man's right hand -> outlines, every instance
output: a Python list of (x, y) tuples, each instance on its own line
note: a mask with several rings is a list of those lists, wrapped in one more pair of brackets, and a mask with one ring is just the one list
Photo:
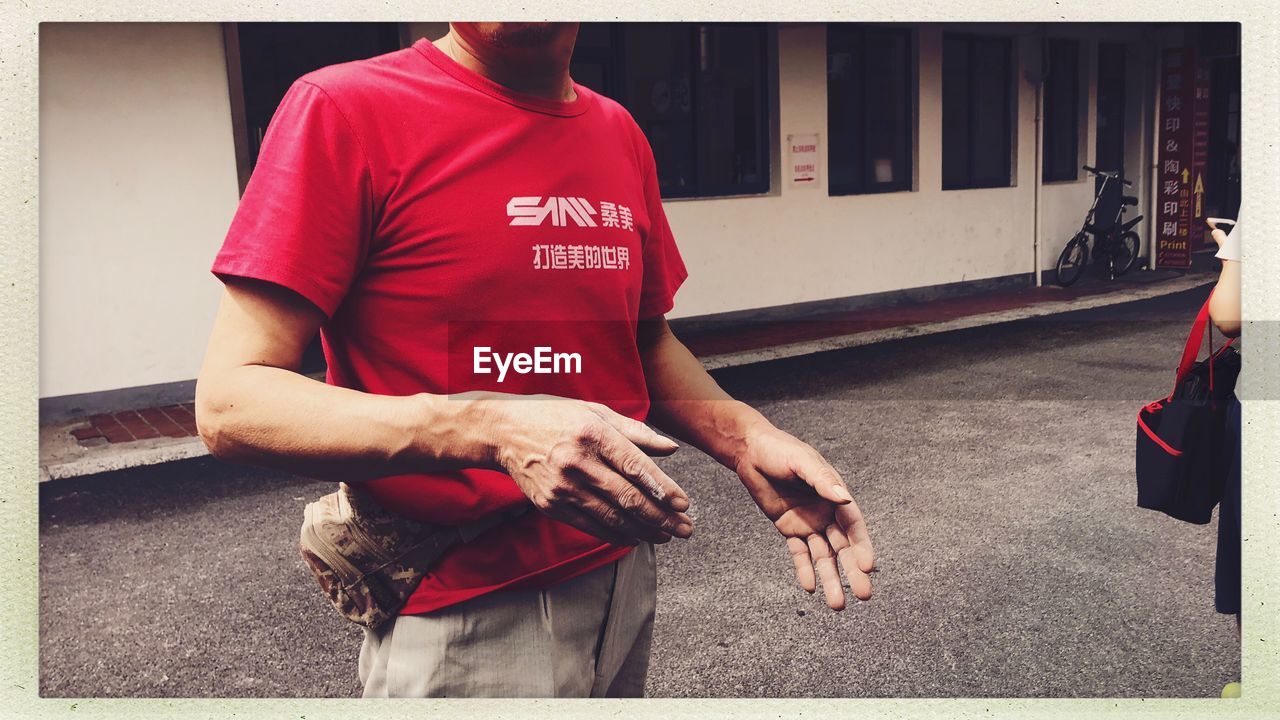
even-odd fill
[(668, 456), (679, 446), (638, 421), (620, 415), (603, 405), (547, 395), (524, 396), (481, 393), (485, 419), (494, 442), (495, 462), (510, 475), (539, 512), (613, 544), (630, 545), (640, 540), (664, 544), (673, 536), (687, 538), (693, 533), (692, 519), (684, 512), (689, 506), (689, 496), (655, 464), (648, 454)]

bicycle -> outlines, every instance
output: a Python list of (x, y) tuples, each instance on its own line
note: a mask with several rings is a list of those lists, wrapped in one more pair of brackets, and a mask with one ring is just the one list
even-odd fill
[[(1065, 288), (1078, 280), (1091, 256), (1095, 264), (1104, 260), (1108, 263), (1109, 277), (1113, 280), (1129, 271), (1137, 260), (1141, 240), (1134, 228), (1143, 218), (1142, 214), (1126, 222), (1122, 218), (1127, 207), (1137, 205), (1139, 199), (1124, 194), (1121, 186), (1131, 187), (1133, 183), (1121, 177), (1118, 173), (1103, 171), (1087, 165), (1082, 169), (1103, 179), (1081, 227), (1062, 251), (1056, 265), (1057, 283)], [(1091, 254), (1089, 246), (1090, 236), (1094, 242)]]

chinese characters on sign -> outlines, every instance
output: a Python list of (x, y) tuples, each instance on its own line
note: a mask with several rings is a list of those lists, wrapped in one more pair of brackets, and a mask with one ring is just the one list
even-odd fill
[(1157, 203), (1156, 208), (1156, 266), (1182, 268), (1190, 267), (1191, 251), (1198, 247), (1203, 234), (1198, 220), (1202, 218), (1203, 174), (1208, 132), (1208, 91), (1207, 72), (1199, 68), (1192, 49), (1173, 48), (1163, 51), (1161, 67), (1161, 99), (1159, 111)]
[(817, 150), (818, 136), (814, 134), (788, 136), (790, 168), (790, 174), (792, 183), (804, 185), (817, 185), (818, 155)]
[[(1196, 79), (1192, 107), (1192, 127), (1191, 176), (1193, 203), (1192, 216), (1196, 228), (1203, 228), (1205, 215), (1203, 203), (1204, 189), (1203, 177), (1205, 172), (1208, 152), (1210, 72), (1208, 64), (1203, 62), (1196, 62), (1194, 73)], [(1192, 250), (1197, 250), (1204, 239), (1203, 232), (1192, 232)]]

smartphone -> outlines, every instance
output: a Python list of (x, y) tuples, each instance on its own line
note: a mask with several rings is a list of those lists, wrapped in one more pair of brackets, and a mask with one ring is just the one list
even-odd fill
[(1238, 222), (1234, 219), (1218, 218), (1208, 217), (1205, 222), (1212, 228), (1217, 229), (1220, 225), (1229, 227), (1233, 227)]

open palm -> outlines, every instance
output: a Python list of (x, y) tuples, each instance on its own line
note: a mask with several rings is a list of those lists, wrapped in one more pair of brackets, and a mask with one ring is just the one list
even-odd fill
[(793, 561), (797, 581), (806, 592), (815, 592), (817, 579), (821, 580), (828, 606), (837, 611), (845, 608), (845, 597), (836, 564), (837, 557), (854, 595), (863, 601), (871, 597), (870, 573), (874, 567), (874, 553), (864, 517), (840, 476), (816, 450), (793, 436), (775, 428), (752, 438), (737, 462), (736, 471), (755, 502), (784, 537)]

